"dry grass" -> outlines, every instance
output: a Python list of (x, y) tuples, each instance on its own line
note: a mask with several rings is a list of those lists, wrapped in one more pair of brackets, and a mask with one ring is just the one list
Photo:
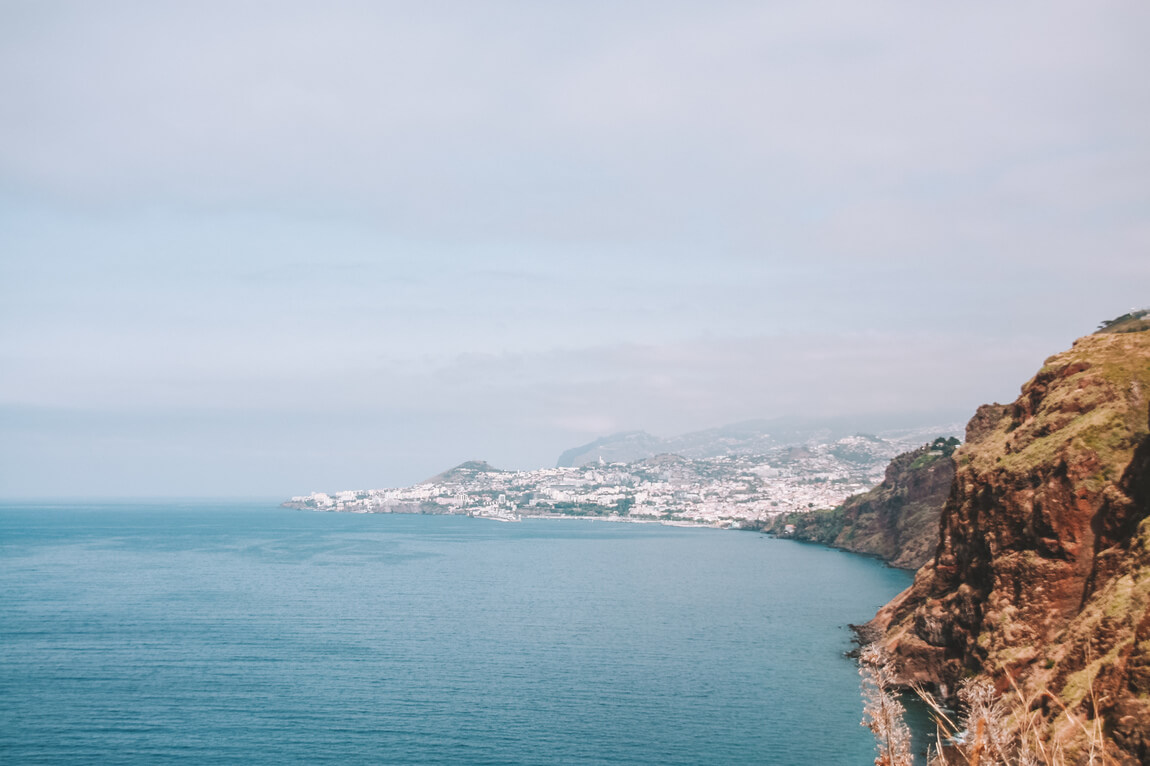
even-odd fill
[[(1120, 761), (1109, 752), (1099, 715), (1088, 719), (1071, 711), (1058, 697), (1046, 689), (1027, 694), (1010, 678), (1011, 693), (999, 696), (989, 680), (975, 678), (964, 683), (959, 692), (962, 715), (951, 713), (928, 691), (920, 687), (913, 688), (930, 710), (936, 726), (935, 744), (928, 754), (929, 766), (1072, 766), (1120, 766)], [(904, 710), (897, 698), (895, 678), (889, 660), (877, 647), (866, 647), (860, 656), (860, 672), (863, 678), (864, 713), (863, 724), (875, 733), (879, 754), (875, 761), (876, 766), (910, 766), (913, 762), (909, 744), (909, 732), (902, 718)], [(1060, 743), (1052, 742), (1048, 734), (1049, 722), (1042, 712), (1043, 702), (1052, 703), (1082, 734), (1083, 748), (1072, 761)], [(1098, 710), (1092, 683), (1089, 694), (1093, 711)]]
[(878, 749), (875, 766), (913, 766), (910, 729), (905, 722), (905, 710), (897, 695), (894, 671), (889, 658), (875, 646), (868, 646), (860, 653), (860, 660), (864, 705), (863, 725), (870, 729), (876, 738)]

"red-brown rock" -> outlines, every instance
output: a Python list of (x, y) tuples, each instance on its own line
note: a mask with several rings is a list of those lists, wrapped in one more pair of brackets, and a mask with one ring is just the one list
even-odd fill
[(1150, 480), (1150, 330), (1081, 338), (1069, 351), (1050, 358), (1013, 404), (982, 406), (967, 427), (967, 442), (955, 455), (957, 471), (942, 517), (934, 559), (917, 573), (914, 585), (881, 610), (863, 633), (881, 641), (899, 663), (905, 680), (930, 683), (950, 694), (964, 677), (983, 673), (1005, 691), (1016, 683), (1025, 695), (1048, 691), (1046, 737), (1061, 744), (1072, 759), (1084, 743), (1083, 725), (1099, 717), (1113, 753), (1122, 763), (1150, 763)]

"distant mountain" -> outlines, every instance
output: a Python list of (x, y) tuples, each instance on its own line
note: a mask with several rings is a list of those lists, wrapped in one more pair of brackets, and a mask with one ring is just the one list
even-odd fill
[(811, 442), (826, 443), (849, 436), (870, 432), (888, 441), (906, 442), (909, 447), (941, 435), (961, 434), (961, 421), (948, 413), (931, 419), (922, 416), (878, 417), (805, 418), (792, 416), (744, 421), (663, 439), (642, 431), (629, 431), (603, 437), (584, 445), (566, 450), (557, 461), (557, 467), (574, 467), (598, 461), (627, 463), (665, 453), (670, 453), (692, 458), (761, 454), (779, 446), (799, 445)]
[(567, 450), (561, 454), (557, 462), (557, 467), (569, 467), (578, 466), (597, 461), (601, 458), (607, 463), (629, 463), (669, 451), (661, 446), (667, 441), (642, 431), (629, 431), (603, 437), (584, 445)]

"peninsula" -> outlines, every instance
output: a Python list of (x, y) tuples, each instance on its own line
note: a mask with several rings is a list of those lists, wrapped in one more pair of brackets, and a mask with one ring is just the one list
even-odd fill
[(508, 521), (526, 516), (545, 517), (578, 516), (627, 521), (648, 521), (759, 528), (778, 514), (803, 510), (831, 508), (882, 480), (889, 459), (918, 443), (918, 434), (893, 438), (859, 435), (773, 447), (762, 453), (692, 458), (668, 453), (629, 462), (596, 462), (527, 471), (502, 471), (482, 461), (469, 461), (412, 487), (318, 492), (291, 498), (286, 507), (323, 511), (374, 513), (462, 514)]

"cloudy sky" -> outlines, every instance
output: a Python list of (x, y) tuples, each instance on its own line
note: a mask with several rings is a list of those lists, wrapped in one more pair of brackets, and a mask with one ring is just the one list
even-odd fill
[(983, 401), (1010, 400), (1042, 361), (1111, 316), (1150, 302), (1150, 5), (1142, 2), (909, 3), (807, 2), (57, 2), (0, 0), (0, 495), (7, 496), (288, 495), (314, 490), (409, 484), (471, 457), (514, 469), (552, 465), (561, 450), (617, 430), (640, 429), (663, 435), (777, 414), (966, 414)]

